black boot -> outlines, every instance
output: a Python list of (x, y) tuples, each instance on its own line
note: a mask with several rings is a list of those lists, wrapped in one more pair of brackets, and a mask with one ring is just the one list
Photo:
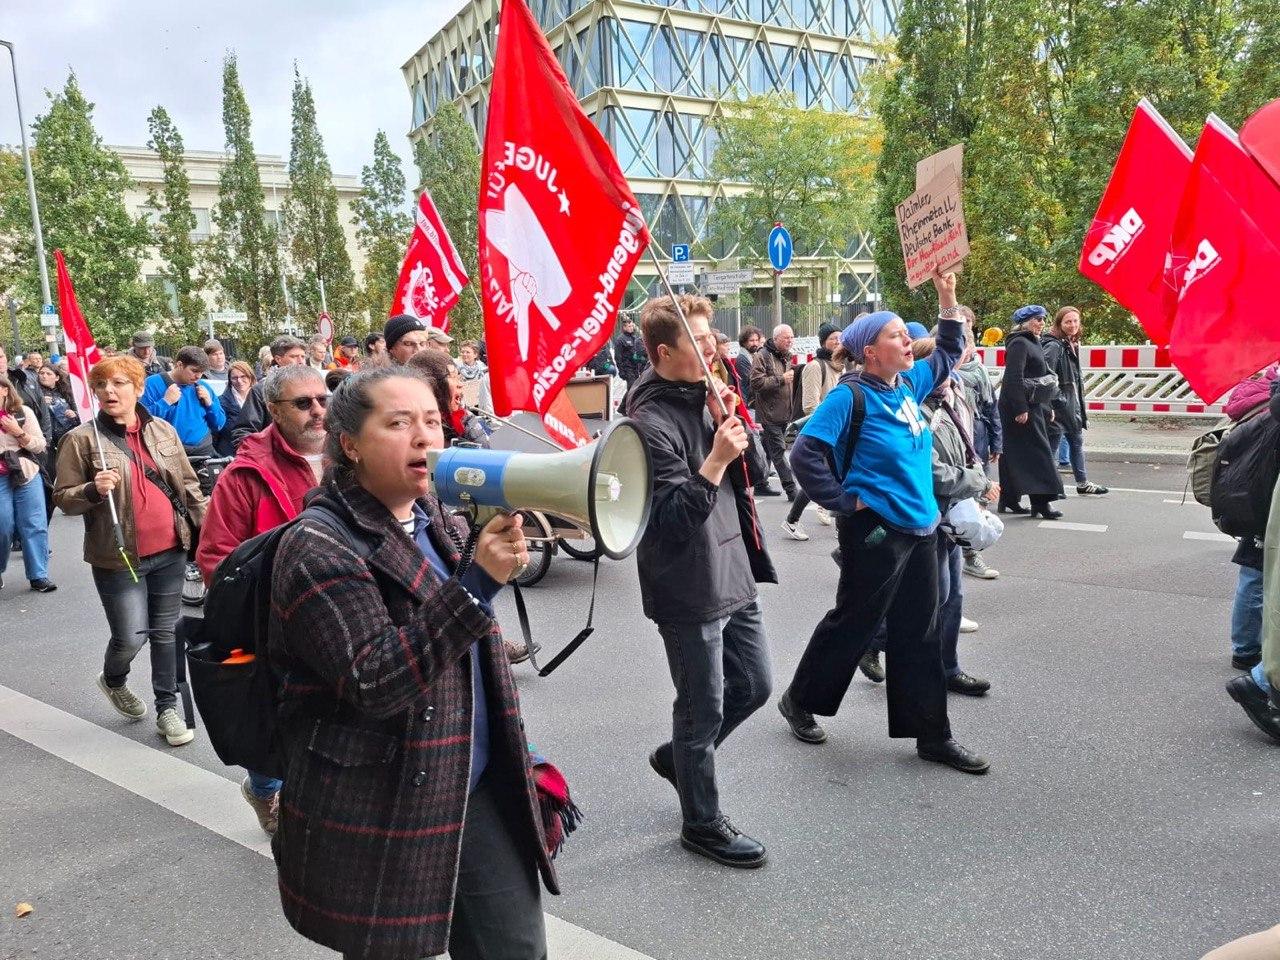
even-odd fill
[(879, 658), (879, 651), (870, 650), (859, 660), (858, 667), (867, 679), (875, 683), (882, 683), (885, 679), (885, 673)]
[(723, 814), (711, 823), (703, 825), (684, 824), (681, 833), (681, 844), (684, 848), (727, 866), (741, 868), (758, 868), (766, 862), (766, 850), (762, 844), (738, 830)]
[(1227, 692), (1242, 708), (1251, 721), (1260, 730), (1275, 740), (1280, 741), (1280, 712), (1248, 673), (1230, 680), (1226, 685)]
[(827, 738), (827, 734), (815, 720), (813, 715), (795, 705), (788, 690), (778, 702), (778, 707), (790, 727), (791, 731), (796, 738), (806, 743), (817, 744), (823, 743)]
[(960, 745), (953, 739), (948, 738), (944, 740), (927, 741), (922, 739), (917, 741), (917, 752), (922, 759), (947, 765), (962, 772), (979, 775), (987, 773), (990, 765), (987, 760)]

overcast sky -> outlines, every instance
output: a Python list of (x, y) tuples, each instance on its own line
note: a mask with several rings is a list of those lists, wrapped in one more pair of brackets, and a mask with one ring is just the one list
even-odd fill
[[(463, 6), (463, 0), (218, 0), (202, 3), (149, 0), (0, 0), (0, 38), (15, 43), (27, 124), (47, 109), (46, 90), (62, 88), (69, 69), (74, 69), (94, 111), (95, 126), (107, 144), (141, 145), (148, 139), (146, 116), (157, 103), (167, 108), (190, 150), (222, 150), (225, 144), (221, 116), (221, 64), (226, 51), (235, 50), (251, 113), (256, 151), (288, 157), (293, 61), (313, 86), (321, 132), (335, 173), (357, 176), (370, 159), (375, 131), (383, 128), (405, 165), (410, 184), (408, 141), (412, 105), (399, 67)], [(9, 63), (0, 49), (0, 143), (19, 142)]]

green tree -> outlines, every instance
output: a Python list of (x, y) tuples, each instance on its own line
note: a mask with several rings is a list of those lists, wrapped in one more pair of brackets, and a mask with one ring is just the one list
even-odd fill
[(199, 295), (199, 283), (195, 272), (197, 257), (196, 245), (192, 238), (197, 222), (191, 203), (189, 178), (186, 171), (183, 139), (163, 106), (156, 106), (148, 117), (150, 136), (147, 146), (159, 156), (163, 172), (163, 194), (150, 191), (149, 204), (158, 214), (154, 229), (160, 255), (166, 265), (162, 272), (163, 278), (173, 284), (177, 309), (175, 320), (181, 325), (181, 332), (187, 340), (193, 341), (200, 336), (200, 323), (206, 313), (205, 303)]
[[(52, 283), (54, 279), (52, 251), (63, 249), (84, 316), (95, 334), (105, 342), (118, 342), (159, 315), (158, 297), (140, 280), (140, 265), (153, 238), (144, 219), (130, 215), (123, 199), (132, 182), (120, 158), (104, 146), (92, 123), (94, 105), (85, 98), (73, 71), (61, 92), (50, 95), (49, 109), (34, 122), (32, 165)], [(3, 261), (24, 315), (39, 314), (41, 299), (30, 214), (20, 158), (14, 163), (5, 164), (5, 188), (0, 194), (0, 244), (5, 250)]]
[(245, 338), (260, 342), (274, 335), (287, 313), (283, 292), (276, 231), (266, 220), (264, 194), (252, 140), (250, 111), (240, 82), (235, 54), (228, 54), (223, 66), (223, 119), (226, 137), (226, 160), (220, 173), (219, 194), (212, 216), (215, 229), (207, 246), (206, 277), (220, 290), (223, 303), (248, 314)]
[[(478, 248), (477, 217), (480, 176), (480, 151), (474, 132), (457, 106), (451, 103), (442, 106), (435, 116), (428, 138), (415, 140), (413, 147), (414, 160), (421, 176), (421, 188), (428, 190), (473, 283), (478, 282), (477, 257)], [(483, 337), (483, 320), (477, 297), (465, 291), (450, 313), (451, 330), (458, 339)]]
[(871, 181), (880, 144), (879, 125), (865, 115), (798, 109), (792, 96), (770, 95), (753, 97), (733, 106), (713, 122), (719, 137), (711, 171), (716, 178), (744, 188), (716, 206), (708, 228), (713, 241), (730, 248), (738, 244), (741, 254), (767, 260), (767, 235), (776, 221), (784, 221), (793, 236), (796, 255), (837, 258), (855, 245), (870, 216)]
[(295, 271), (291, 286), (297, 318), (310, 327), (322, 308), (321, 286), (324, 294), (323, 302), (335, 319), (346, 323), (355, 309), (355, 282), (338, 211), (338, 199), (331, 168), (317, 123), (314, 99), (310, 85), (299, 76), (295, 67), (292, 107), (292, 140), (289, 169), (290, 194), (285, 206), (285, 227)]
[(385, 133), (381, 130), (375, 135), (372, 165), (364, 166), (361, 175), (362, 189), (360, 195), (352, 204), (358, 241), (366, 256), (363, 280), (363, 304), (368, 310), (373, 324), (380, 324), (388, 315), (404, 253), (413, 222), (405, 204), (406, 184), (400, 159), (392, 149)]

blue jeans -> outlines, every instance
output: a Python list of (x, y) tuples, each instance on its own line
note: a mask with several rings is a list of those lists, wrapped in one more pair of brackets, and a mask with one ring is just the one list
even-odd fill
[(7, 570), (11, 541), (16, 530), (22, 549), (26, 577), (30, 582), (47, 578), (49, 547), (43, 482), (38, 475), (23, 485), (14, 484), (12, 475), (0, 475), (0, 576)]
[(283, 781), (245, 768), (248, 775), (250, 792), (260, 799), (268, 799), (277, 793), (283, 785)]
[(1069, 458), (1076, 483), (1083, 484), (1087, 482), (1083, 444), (1083, 433), (1078, 430), (1073, 433), (1065, 433), (1057, 422), (1048, 424), (1051, 445), (1057, 452), (1059, 464)]
[(961, 548), (953, 543), (945, 535), (938, 533), (939, 605), (937, 624), (943, 666), (946, 677), (954, 677), (961, 672), (958, 662), (958, 640), (963, 601), (962, 576), (963, 557)]
[(132, 662), (144, 643), (150, 641), (153, 692), (157, 714), (177, 704), (175, 624), (180, 610), (181, 591), (186, 565), (185, 550), (175, 548), (137, 560), (138, 582), (134, 582), (127, 570), (116, 571), (92, 567), (92, 574), (111, 632), (104, 660), (104, 679), (108, 687), (119, 688), (125, 684)]
[(1263, 600), (1263, 576), (1262, 571), (1240, 564), (1232, 613), (1231, 628), (1231, 643), (1233, 656), (1250, 656), (1260, 653)]
[(1250, 675), (1253, 680), (1266, 695), (1270, 696), (1271, 688), (1268, 679), (1261, 663), (1260, 663), (1251, 668)]
[(1069, 447), (1064, 435), (1059, 441), (1056, 450), (1056, 458), (1059, 465), (1065, 465), (1069, 463), (1069, 455), (1070, 457)]
[(686, 824), (706, 824), (720, 816), (715, 770), (715, 752), (733, 730), (769, 700), (772, 686), (769, 650), (764, 631), (761, 607), (757, 599), (728, 617), (701, 624), (659, 624), (676, 693), (673, 709), (673, 739), (658, 748), (659, 759), (676, 773), (683, 818)]

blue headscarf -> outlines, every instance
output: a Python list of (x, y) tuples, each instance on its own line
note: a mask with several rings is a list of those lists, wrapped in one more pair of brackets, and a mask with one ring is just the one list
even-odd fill
[(891, 311), (878, 311), (858, 318), (848, 325), (841, 334), (841, 344), (854, 360), (860, 363), (865, 361), (864, 351), (866, 347), (875, 340), (885, 326), (892, 321), (901, 318)]

